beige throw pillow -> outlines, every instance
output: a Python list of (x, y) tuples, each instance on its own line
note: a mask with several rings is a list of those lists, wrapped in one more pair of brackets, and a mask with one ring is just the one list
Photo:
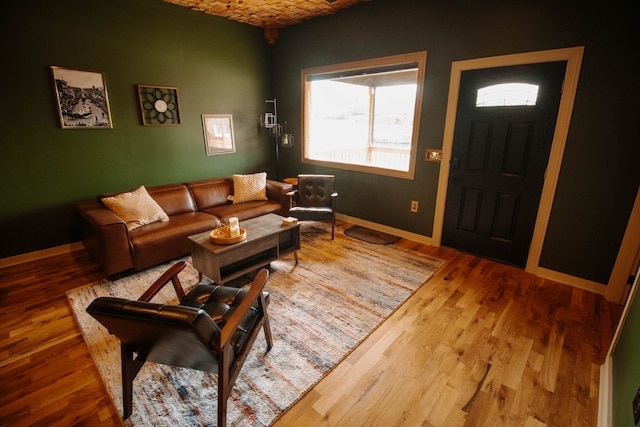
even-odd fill
[(266, 179), (267, 175), (266, 172), (244, 175), (234, 174), (233, 177), (234, 195), (229, 197), (233, 202), (234, 204), (259, 200), (267, 200), (266, 187)]
[(147, 224), (159, 221), (165, 222), (169, 221), (169, 217), (152, 197), (148, 193), (144, 186), (141, 186), (135, 190), (117, 195), (112, 197), (106, 197), (101, 200), (109, 209), (124, 220), (129, 231)]

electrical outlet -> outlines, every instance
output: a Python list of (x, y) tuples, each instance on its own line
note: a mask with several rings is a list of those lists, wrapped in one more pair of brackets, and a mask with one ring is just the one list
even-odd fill
[(637, 426), (640, 419), (640, 388), (639, 388), (634, 398), (632, 403), (634, 420), (634, 421)]
[(419, 202), (415, 200), (412, 200), (411, 203), (410, 211), (414, 213), (416, 213), (418, 212), (418, 208)]

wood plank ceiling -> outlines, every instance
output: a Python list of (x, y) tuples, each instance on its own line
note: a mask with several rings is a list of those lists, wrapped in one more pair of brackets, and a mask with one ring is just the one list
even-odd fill
[(164, 1), (189, 8), (195, 11), (199, 11), (209, 14), (224, 17), (236, 21), (263, 28), (267, 39), (273, 45), (278, 36), (278, 29), (299, 23), (305, 20), (320, 16), (334, 14), (341, 10), (371, 0), (164, 0)]

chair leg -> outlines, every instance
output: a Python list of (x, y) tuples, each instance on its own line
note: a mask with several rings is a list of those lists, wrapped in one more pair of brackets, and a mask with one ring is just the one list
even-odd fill
[(266, 302), (263, 295), (261, 295), (258, 301), (263, 314), (263, 328), (267, 345), (267, 350), (270, 350), (272, 348), (273, 344), (272, 336), (270, 326), (269, 318), (266, 306)]
[(132, 413), (133, 387), (133, 381), (144, 364), (147, 359), (139, 354), (135, 359), (133, 350), (121, 342), (121, 362), (122, 380), (123, 402), (123, 419), (126, 420)]
[(217, 427), (226, 427), (227, 403), (233, 385), (230, 382), (230, 374), (229, 370), (230, 356), (229, 352), (232, 351), (228, 345), (226, 348), (223, 348), (219, 356), (218, 365), (218, 418)]
[(217, 425), (221, 427), (226, 427), (226, 419), (227, 403), (226, 399), (222, 398), (221, 399), (220, 391), (221, 387), (219, 387), (218, 409), (218, 420)]
[(335, 230), (335, 215), (332, 219), (332, 229), (331, 231), (332, 235), (331, 239), (334, 240)]
[(134, 357), (133, 352), (128, 347), (121, 343), (121, 359), (122, 381), (123, 405), (123, 419), (125, 420), (129, 418), (132, 413), (132, 407), (133, 379), (135, 378)]

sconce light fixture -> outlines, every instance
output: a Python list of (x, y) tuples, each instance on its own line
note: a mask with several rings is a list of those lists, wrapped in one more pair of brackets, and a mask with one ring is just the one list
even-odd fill
[(287, 133), (286, 123), (285, 121), (283, 134), (283, 126), (278, 122), (277, 107), (277, 100), (275, 98), (271, 100), (265, 100), (265, 103), (269, 103), (273, 104), (273, 112), (267, 112), (263, 115), (260, 116), (260, 126), (269, 130), (272, 137), (276, 139), (276, 144), (286, 148), (291, 148), (294, 144), (294, 138), (292, 134)]
[(284, 134), (283, 131), (283, 126), (278, 122), (277, 109), (277, 100), (275, 98), (271, 100), (265, 100), (265, 103), (269, 103), (273, 104), (273, 112), (267, 112), (260, 116), (260, 126), (269, 130), (270, 134), (274, 139), (275, 143), (276, 161), (276, 169), (277, 179), (280, 180), (279, 162), (280, 164), (279, 153), (279, 147), (290, 148), (294, 146), (294, 135), (287, 133), (287, 121), (284, 122)]
[(288, 133), (287, 130), (287, 123), (285, 120), (284, 125), (284, 133), (282, 134), (281, 141), (281, 146), (286, 148), (290, 148), (294, 146), (294, 138), (293, 134)]

